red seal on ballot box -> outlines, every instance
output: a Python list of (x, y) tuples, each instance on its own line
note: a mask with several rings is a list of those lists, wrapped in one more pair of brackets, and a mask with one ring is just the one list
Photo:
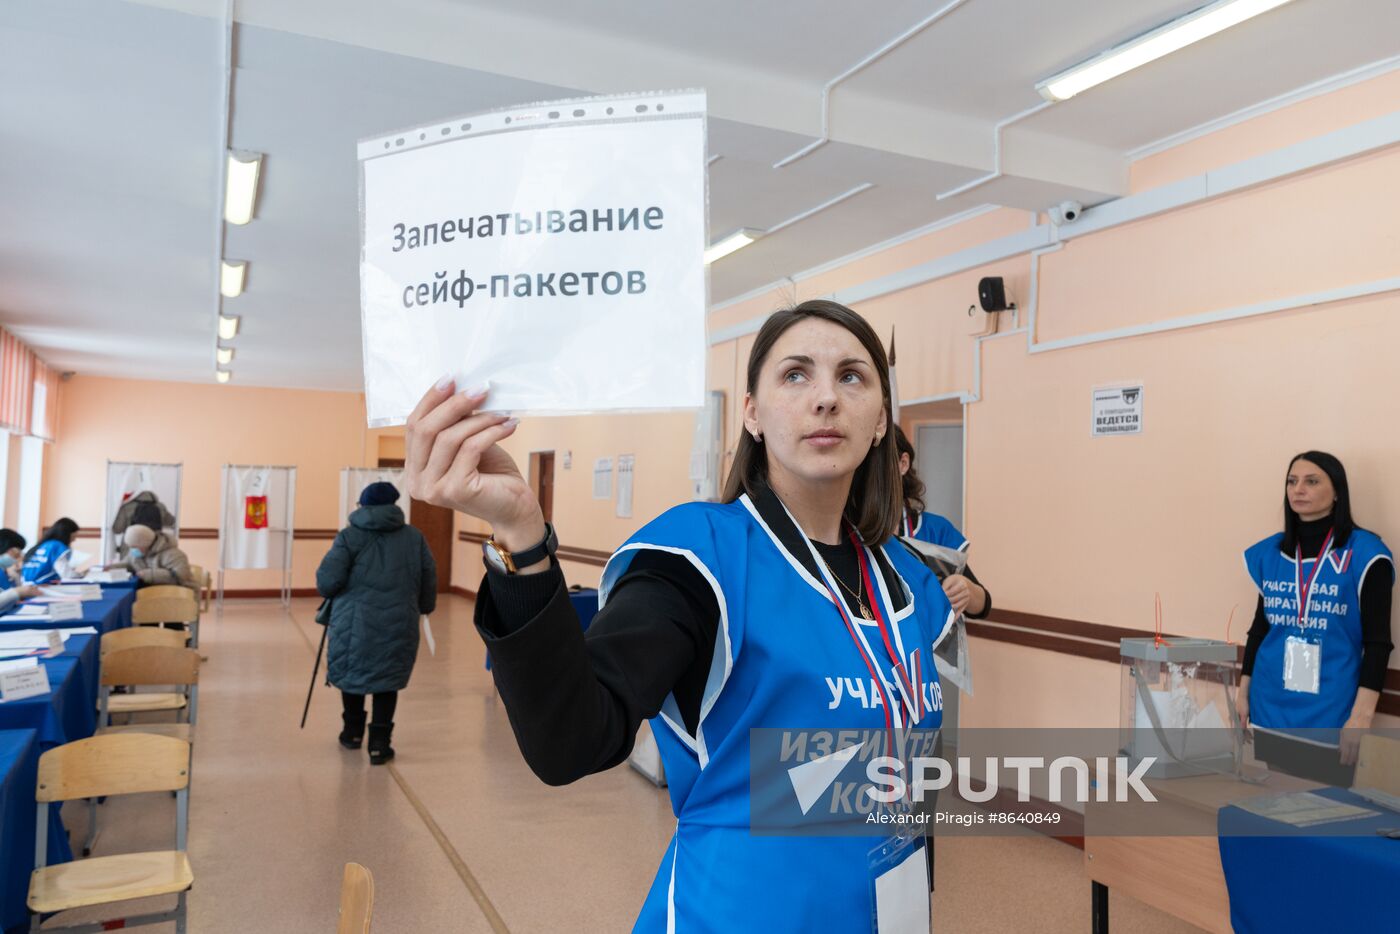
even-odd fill
[(245, 497), (245, 510), (244, 525), (245, 529), (263, 529), (268, 527), (267, 510), (267, 495)]

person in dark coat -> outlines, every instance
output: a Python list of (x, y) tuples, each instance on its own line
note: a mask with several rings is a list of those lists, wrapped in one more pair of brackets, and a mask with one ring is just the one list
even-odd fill
[(395, 504), (400, 494), (391, 483), (379, 482), (368, 485), (360, 496), (359, 507), (349, 517), (350, 525), (341, 531), (317, 570), (317, 591), (331, 602), (328, 641), (327, 677), (330, 683), (341, 690), (344, 710), (340, 744), (348, 749), (360, 749), (366, 729), (365, 695), (373, 694), (368, 751), (371, 764), (382, 764), (395, 755), (390, 743), (398, 692), (407, 686), (416, 658), (419, 641), (419, 617), (436, 609), (437, 567), (420, 531), (406, 524), (402, 509)]

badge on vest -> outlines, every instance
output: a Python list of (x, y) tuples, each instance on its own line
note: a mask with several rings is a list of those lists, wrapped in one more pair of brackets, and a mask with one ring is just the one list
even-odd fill
[(1321, 645), (1296, 636), (1286, 636), (1283, 672), (1284, 688), (1289, 691), (1318, 695), (1320, 689)]

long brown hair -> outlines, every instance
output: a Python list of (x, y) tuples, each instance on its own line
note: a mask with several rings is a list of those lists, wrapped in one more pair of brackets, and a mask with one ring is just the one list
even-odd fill
[[(751, 394), (755, 393), (762, 367), (774, 345), (785, 331), (803, 320), (818, 319), (839, 325), (855, 336), (868, 353), (879, 376), (888, 429), (879, 443), (873, 446), (855, 472), (843, 515), (866, 545), (881, 543), (896, 530), (902, 515), (902, 487), (891, 414), (891, 396), (886, 351), (871, 326), (851, 309), (830, 300), (811, 300), (776, 312), (767, 319), (758, 333), (749, 358), (746, 377), (746, 391)], [(745, 492), (752, 496), (768, 485), (768, 462), (765, 450), (748, 432), (741, 430), (735, 454), (722, 496), (723, 502), (732, 502)]]
[(902, 495), (905, 506), (911, 513), (922, 514), (926, 508), (924, 497), (926, 487), (914, 467), (917, 452), (902, 428), (896, 425), (893, 429), (896, 439), (897, 455), (902, 456), (906, 454), (910, 457), (910, 466), (902, 478)]

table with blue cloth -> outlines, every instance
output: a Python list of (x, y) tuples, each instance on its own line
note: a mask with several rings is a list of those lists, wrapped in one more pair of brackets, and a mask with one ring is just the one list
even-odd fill
[[(581, 629), (586, 633), (598, 611), (598, 590), (591, 588), (582, 589), (569, 591), (570, 601), (579, 618)], [(485, 666), (486, 670), (491, 670), (491, 659), (488, 650), (485, 660)]]
[(35, 729), (43, 750), (92, 735), (96, 728), (96, 706), (99, 671), (98, 638), (91, 635), (72, 635), (65, 641), (65, 652), (52, 658), (39, 657), (39, 664), (46, 668), (51, 691), (46, 695), (0, 702), (0, 729)]
[(1300, 829), (1232, 806), (1218, 811), (1219, 852), (1229, 895), (1231, 924), (1239, 934), (1254, 932), (1382, 930), (1395, 920), (1394, 893), (1400, 890), (1400, 841), (1375, 835), (1378, 829), (1400, 829), (1400, 815), (1341, 788), (1318, 789), (1316, 795), (1379, 812), (1371, 816)]
[[(78, 619), (61, 620), (22, 618), (0, 620), (0, 632), (27, 629), (61, 629), (93, 627), (101, 634), (131, 625), (132, 613), (136, 592), (130, 588), (113, 588), (104, 584), (100, 599), (81, 601), (82, 616)], [(31, 604), (48, 607), (52, 603)], [(33, 601), (24, 601), (23, 605), (29, 605)], [(14, 615), (13, 608), (7, 615)]]
[(26, 896), (34, 858), (35, 796), (39, 750), (36, 731), (30, 729), (18, 730), (0, 730), (0, 926), (6, 930), (28, 923)]

